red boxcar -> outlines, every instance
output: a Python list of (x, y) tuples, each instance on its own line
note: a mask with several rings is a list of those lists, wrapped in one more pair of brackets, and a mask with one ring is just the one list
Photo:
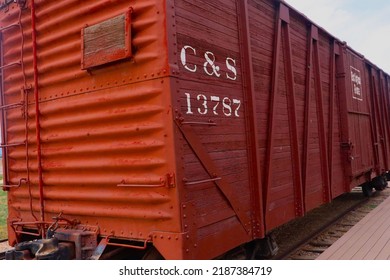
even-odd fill
[(9, 243), (17, 249), (7, 254), (8, 258), (64, 258), (91, 259), (106, 258), (118, 251), (114, 248), (126, 248), (126, 258), (207, 259), (232, 256), (226, 253), (238, 247), (245, 249), (248, 256), (258, 256), (267, 242), (266, 235), (273, 229), (360, 185), (368, 195), (375, 188), (380, 191), (386, 183), (384, 176), (389, 167), (390, 123), (389, 76), (370, 62), (282, 1), (270, 0), (197, 0), (90, 1), (20, 0), (0, 4), (2, 141), (4, 170), (4, 190), (8, 192), (8, 221)]

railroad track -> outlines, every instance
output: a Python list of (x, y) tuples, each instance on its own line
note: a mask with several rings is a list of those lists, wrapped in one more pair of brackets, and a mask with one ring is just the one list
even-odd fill
[[(353, 204), (346, 208), (337, 215), (323, 223), (322, 225), (311, 232), (307, 235), (302, 236), (302, 238), (291, 247), (285, 250), (276, 256), (275, 259), (294, 260), (314, 260), (321, 254), (371, 211), (388, 197), (390, 196), (390, 189), (388, 188), (381, 192), (377, 192), (370, 199), (364, 198), (358, 200)], [(321, 214), (326, 215), (326, 211)]]

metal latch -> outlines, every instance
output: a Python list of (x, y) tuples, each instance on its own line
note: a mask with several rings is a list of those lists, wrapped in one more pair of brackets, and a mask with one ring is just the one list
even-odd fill
[(344, 149), (348, 150), (352, 150), (354, 146), (352, 142), (342, 142), (341, 144), (341, 148)]

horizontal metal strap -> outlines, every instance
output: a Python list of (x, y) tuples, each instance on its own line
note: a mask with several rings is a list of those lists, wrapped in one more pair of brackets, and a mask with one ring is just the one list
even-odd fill
[(24, 141), (22, 142), (13, 143), (7, 144), (2, 144), (1, 142), (0, 147), (1, 148), (10, 147), (21, 146), (26, 144), (26, 142)]
[(25, 178), (22, 178), (18, 181), (20, 182), (16, 185), (2, 185), (3, 190), (5, 188), (19, 188), (23, 183), (27, 183), (29, 181)]
[(16, 62), (4, 65), (0, 67), (0, 70), (8, 68), (15, 66), (20, 66), (21, 64), (20, 60), (19, 62)]
[(0, 32), (4, 31), (13, 27), (20, 27), (20, 25), (18, 24), (14, 24), (0, 28)]
[(5, 110), (9, 109), (16, 108), (20, 107), (24, 105), (24, 102), (17, 102), (19, 103), (14, 103), (0, 106), (0, 110)]
[(203, 180), (195, 181), (189, 181), (183, 180), (185, 183), (185, 185), (193, 185), (205, 183), (209, 182), (213, 182), (223, 179), (220, 177), (215, 177), (217, 178), (212, 178)]
[(29, 230), (29, 232), (21, 230), (19, 230), (15, 229), (14, 232), (20, 234), (34, 236), (39, 237), (37, 236), (41, 236), (41, 234), (39, 233), (30, 232)]
[(129, 184), (123, 183), (116, 185), (119, 187), (136, 187), (140, 188), (144, 187), (148, 188), (157, 187), (164, 187), (166, 185), (165, 182), (164, 183), (156, 184)]
[(213, 122), (182, 122), (181, 125), (203, 125), (212, 126), (216, 126), (217, 124)]

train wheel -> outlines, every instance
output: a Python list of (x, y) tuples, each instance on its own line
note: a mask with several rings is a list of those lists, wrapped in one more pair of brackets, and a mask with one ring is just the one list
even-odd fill
[(373, 188), (371, 182), (367, 182), (369, 183), (365, 183), (360, 187), (362, 187), (362, 191), (365, 197), (371, 197), (373, 192)]
[(386, 176), (377, 176), (379, 177), (375, 177), (372, 181), (372, 185), (374, 186), (375, 190), (380, 191), (384, 190), (387, 186), (387, 181), (385, 177)]

